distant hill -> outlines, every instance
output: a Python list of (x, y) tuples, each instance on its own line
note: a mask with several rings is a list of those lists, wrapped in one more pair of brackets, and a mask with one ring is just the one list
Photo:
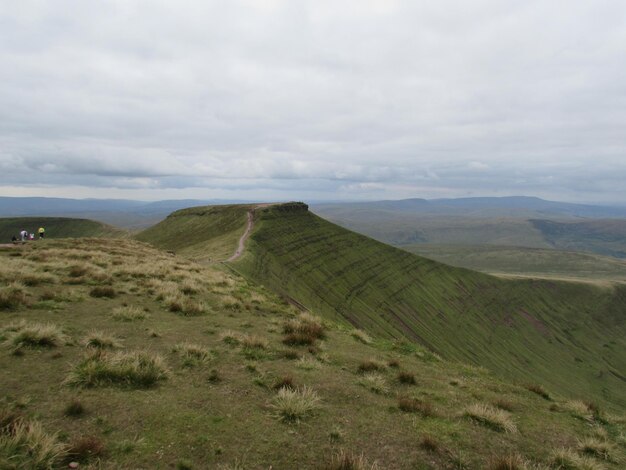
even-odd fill
[(32, 197), (0, 197), (0, 217), (21, 216), (49, 216), (83, 218), (99, 221), (119, 227), (131, 229), (142, 229), (158, 223), (173, 211), (189, 207), (211, 204), (226, 204), (230, 201), (222, 200), (167, 200), (152, 202), (116, 199), (79, 199)]
[(421, 243), (447, 245), (491, 245), (583, 251), (618, 257), (626, 257), (626, 209), (617, 207), (605, 207), (552, 202), (534, 198), (516, 197), (512, 198), (477, 198), (427, 201), (423, 200), (385, 201), (361, 203), (313, 205), (312, 210), (319, 215), (344, 227), (396, 246), (411, 245)]
[(539, 278), (579, 280), (589, 282), (607, 283), (618, 282), (626, 283), (626, 260), (595, 254), (561, 250), (489, 245), (451, 245), (418, 243), (411, 245), (404, 245), (402, 248), (413, 253), (451, 265), (499, 275), (519, 276)]
[(499, 217), (529, 217), (542, 218), (565, 217), (600, 218), (626, 218), (626, 207), (600, 206), (549, 201), (534, 197), (516, 196), (512, 197), (484, 197), (428, 200), (424, 199), (413, 199), (322, 204), (315, 204), (311, 206), (313, 212), (333, 217), (348, 213), (376, 211), (407, 213), (423, 216)]
[(37, 234), (38, 227), (45, 227), (45, 238), (65, 238), (88, 237), (105, 237), (105, 238), (126, 236), (126, 232), (99, 222), (85, 219), (66, 218), (58, 217), (13, 217), (11, 218), (0, 218), (0, 240), (4, 243), (10, 242), (13, 235), (19, 236), (19, 232), (23, 230)]

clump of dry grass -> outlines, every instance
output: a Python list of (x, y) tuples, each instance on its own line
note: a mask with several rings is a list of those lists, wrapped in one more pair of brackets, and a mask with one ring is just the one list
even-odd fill
[(82, 416), (86, 411), (83, 405), (78, 399), (74, 399), (65, 407), (64, 411), (64, 415), (69, 417), (76, 418)]
[(526, 459), (516, 454), (511, 454), (506, 456), (500, 457), (495, 457), (490, 460), (489, 465), (489, 470), (529, 470), (536, 467), (528, 463)]
[(121, 347), (121, 344), (111, 335), (105, 333), (101, 331), (92, 331), (83, 338), (82, 343), (87, 347), (105, 349), (115, 349)]
[(389, 394), (389, 387), (385, 379), (381, 374), (377, 373), (367, 373), (359, 380), (359, 384), (371, 391), (378, 394), (385, 395)]
[(149, 316), (145, 311), (138, 307), (134, 306), (123, 306), (113, 309), (112, 314), (111, 313), (112, 318), (118, 321), (130, 322), (139, 320), (143, 320), (149, 317)]
[(56, 434), (47, 434), (38, 422), (25, 420), (21, 418), (17, 418), (0, 429), (0, 463), (4, 462), (11, 466), (7, 468), (24, 469), (43, 469), (56, 468), (65, 454), (65, 446), (57, 438)]
[(291, 346), (302, 345), (313, 345), (316, 340), (325, 338), (325, 329), (320, 319), (308, 313), (302, 313), (297, 318), (291, 319), (285, 323), (283, 330), (285, 337), (283, 343)]
[(197, 316), (205, 314), (207, 310), (206, 306), (203, 302), (197, 301), (181, 294), (169, 296), (164, 299), (164, 302), (169, 311), (186, 316)]
[(96, 350), (85, 357), (73, 370), (68, 377), (67, 382), (72, 385), (87, 387), (92, 387), (112, 385), (126, 386), (140, 388), (150, 388), (167, 377), (167, 370), (161, 357), (145, 352), (119, 352), (111, 353), (100, 350)]
[(28, 303), (26, 288), (22, 283), (14, 281), (4, 287), (0, 287), (0, 310), (13, 310), (23, 305), (27, 305)]
[(549, 401), (553, 399), (551, 397), (549, 394), (545, 389), (544, 387), (539, 384), (529, 384), (526, 386), (527, 390), (528, 390), (538, 395), (544, 399)]
[(409, 385), (415, 385), (417, 382), (414, 374), (409, 372), (403, 371), (399, 373), (397, 377), (398, 381), (402, 384)]
[(183, 365), (184, 365), (189, 367), (209, 362), (213, 357), (213, 353), (208, 349), (199, 345), (191, 343), (179, 343), (173, 347), (173, 352), (174, 352), (179, 354), (183, 360)]
[(362, 362), (358, 365), (357, 370), (360, 373), (365, 373), (377, 371), (381, 371), (385, 370), (385, 364), (379, 361), (371, 359), (372, 360), (367, 360)]
[(265, 350), (269, 348), (269, 343), (266, 339), (259, 336), (253, 335), (242, 335), (240, 340), (241, 344), (244, 348)]
[(398, 406), (400, 410), (405, 412), (412, 413), (417, 413), (425, 417), (434, 417), (436, 414), (432, 404), (415, 398), (409, 397), (398, 397)]
[(293, 377), (289, 376), (282, 376), (282, 377), (276, 380), (272, 388), (276, 390), (278, 390), (282, 388), (286, 388), (292, 390), (296, 390), (297, 388), (294, 381)]
[(50, 348), (59, 346), (67, 340), (67, 337), (60, 328), (52, 324), (28, 323), (23, 321), (9, 326), (3, 330), (9, 332), (7, 341), (14, 350), (18, 350), (22, 348)]
[(590, 457), (581, 456), (571, 449), (563, 448), (553, 451), (549, 463), (550, 469), (565, 470), (604, 470), (605, 467)]
[(110, 286), (96, 286), (90, 290), (89, 295), (95, 298), (115, 298), (117, 295), (115, 289)]
[(72, 440), (67, 447), (67, 455), (74, 460), (81, 462), (86, 462), (95, 457), (101, 457), (105, 452), (105, 446), (103, 441), (99, 437), (91, 435), (92, 436), (80, 436)]
[(242, 336), (240, 333), (230, 330), (226, 330), (220, 334), (220, 340), (227, 344), (232, 345), (238, 345), (240, 344), (242, 340)]
[(345, 451), (346, 450), (340, 450), (337, 454), (333, 455), (330, 462), (322, 469), (327, 470), (379, 470), (379, 467), (377, 463), (369, 463), (363, 454), (357, 454)]
[(425, 434), (420, 437), (419, 446), (423, 449), (429, 452), (438, 452), (440, 445), (438, 441), (430, 434)]
[(367, 333), (362, 330), (356, 329), (355, 329), (351, 332), (351, 336), (356, 340), (364, 344), (369, 344), (373, 343), (371, 338)]
[(285, 422), (298, 422), (306, 417), (319, 407), (320, 399), (316, 392), (305, 386), (299, 389), (292, 390), (284, 387), (279, 389), (270, 406), (274, 410), (276, 417)]
[(609, 442), (592, 437), (587, 437), (578, 442), (577, 448), (580, 453), (596, 458), (609, 461), (613, 459), (613, 455), (615, 451), (615, 447)]
[(513, 433), (517, 431), (517, 428), (506, 411), (496, 408), (486, 404), (475, 404), (470, 406), (465, 410), (464, 415), (469, 418), (485, 426), (498, 431)]
[(493, 405), (497, 408), (510, 412), (514, 411), (516, 407), (514, 403), (508, 400), (504, 399), (498, 399), (493, 402)]

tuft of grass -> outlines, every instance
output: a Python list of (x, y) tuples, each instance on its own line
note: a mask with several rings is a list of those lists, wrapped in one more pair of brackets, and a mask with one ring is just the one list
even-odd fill
[(65, 446), (57, 438), (56, 434), (47, 434), (38, 422), (19, 419), (13, 421), (10, 426), (3, 427), (0, 433), (0, 464), (5, 463), (12, 469), (47, 469), (56, 468), (65, 454)]
[(148, 388), (154, 386), (160, 381), (167, 377), (167, 370), (161, 357), (144, 352), (123, 352), (109, 353), (101, 350), (97, 350), (87, 355), (74, 369), (68, 377), (67, 382), (72, 385), (86, 387), (94, 387), (110, 385), (114, 385), (141, 388)]
[(313, 358), (307, 357), (302, 357), (296, 361), (296, 367), (301, 368), (299, 369), (309, 370), (320, 369), (322, 366), (320, 362)]
[(609, 442), (592, 437), (588, 437), (578, 441), (577, 449), (579, 453), (603, 460), (610, 461), (613, 459), (613, 454), (615, 450), (614, 446)]
[(489, 470), (528, 470), (532, 468), (525, 459), (520, 456), (516, 454), (511, 454), (506, 456), (492, 458), (489, 463)]
[(381, 371), (385, 370), (385, 364), (379, 361), (373, 360), (362, 361), (358, 366), (357, 371), (360, 373), (365, 373), (377, 371)]
[(117, 294), (115, 290), (109, 286), (96, 286), (90, 290), (89, 295), (95, 298), (115, 298)]
[(435, 412), (433, 406), (429, 402), (425, 402), (421, 400), (415, 398), (407, 397), (398, 397), (398, 406), (400, 410), (405, 412), (412, 413), (417, 413), (425, 417), (435, 417)]
[(68, 417), (76, 418), (84, 415), (86, 411), (82, 403), (78, 400), (74, 398), (65, 408), (63, 414)]
[(149, 315), (145, 311), (140, 308), (136, 306), (121, 306), (123, 307), (118, 307), (113, 310), (111, 315), (114, 320), (128, 322), (143, 320), (149, 318)]
[(102, 456), (105, 452), (105, 446), (103, 441), (99, 437), (92, 435), (87, 436), (81, 436), (76, 438), (70, 442), (67, 448), (67, 456), (79, 462), (87, 462), (93, 458)]
[(242, 335), (236, 332), (229, 330), (227, 330), (220, 334), (220, 340), (227, 344), (232, 345), (238, 345), (240, 344), (242, 339)]
[(514, 411), (516, 407), (514, 403), (508, 400), (502, 399), (498, 399), (493, 402), (493, 405), (497, 408), (510, 412)]
[(369, 463), (363, 454), (357, 454), (343, 450), (341, 450), (331, 458), (330, 462), (323, 467), (324, 470), (378, 470), (380, 467), (375, 463)]
[(181, 294), (169, 296), (163, 300), (169, 311), (186, 316), (198, 316), (203, 315), (208, 311), (204, 303), (197, 301)]
[(274, 411), (276, 417), (285, 422), (298, 422), (308, 416), (319, 407), (320, 400), (316, 392), (305, 386), (301, 388), (293, 390), (286, 388), (279, 389), (270, 406)]
[(241, 344), (244, 348), (252, 349), (256, 349), (267, 350), (269, 347), (269, 342), (264, 338), (254, 335), (242, 335), (240, 340)]
[(550, 401), (552, 400), (550, 394), (546, 391), (544, 387), (539, 384), (529, 384), (526, 386), (527, 390), (528, 390), (538, 395), (544, 399)]
[(115, 349), (121, 347), (121, 344), (112, 336), (101, 331), (92, 331), (86, 335), (82, 342), (86, 347), (89, 347), (103, 349)]
[(396, 359), (390, 359), (387, 363), (388, 367), (392, 368), (396, 368), (396, 369), (400, 367), (400, 362)]
[(563, 448), (553, 451), (549, 463), (550, 469), (561, 470), (604, 470), (604, 466), (593, 459), (589, 457), (579, 455), (571, 449)]
[(294, 380), (292, 376), (286, 375), (276, 380), (272, 388), (276, 390), (280, 390), (282, 388), (286, 388), (292, 390), (296, 390), (297, 388), (294, 382)]
[(183, 365), (189, 367), (208, 362), (213, 357), (213, 353), (208, 349), (200, 345), (189, 343), (179, 343), (174, 346), (173, 351), (174, 352), (179, 354), (183, 360)]
[(297, 317), (286, 322), (283, 328), (283, 332), (285, 335), (283, 343), (290, 346), (305, 345), (309, 346), (314, 344), (316, 340), (325, 338), (325, 329), (320, 319), (308, 313), (302, 313)]
[(52, 324), (43, 324), (22, 322), (17, 326), (15, 331), (10, 336), (8, 340), (15, 351), (24, 348), (50, 348), (60, 346), (67, 338), (60, 328)]
[(381, 374), (377, 373), (367, 373), (359, 380), (359, 384), (371, 391), (378, 394), (385, 395), (389, 393), (389, 387), (385, 379)]
[(420, 437), (419, 446), (423, 449), (429, 452), (433, 452), (434, 453), (439, 451), (440, 445), (438, 441), (430, 434), (425, 434)]
[(216, 384), (222, 381), (223, 379), (218, 369), (212, 369), (209, 373), (208, 379), (207, 380), (211, 383)]
[(372, 339), (371, 338), (367, 333), (362, 330), (356, 329), (355, 329), (351, 332), (351, 336), (356, 340), (364, 344), (368, 344), (368, 345), (372, 343)]
[(516, 432), (517, 428), (506, 411), (496, 408), (486, 404), (476, 404), (469, 406), (465, 411), (463, 415), (485, 426), (498, 431), (512, 433)]
[(19, 282), (13, 282), (5, 286), (0, 288), (0, 310), (13, 310), (18, 308), (22, 305), (27, 305), (28, 303), (25, 285)]
[(399, 373), (397, 377), (398, 381), (402, 384), (411, 385), (415, 385), (417, 382), (414, 374), (407, 372), (403, 371)]

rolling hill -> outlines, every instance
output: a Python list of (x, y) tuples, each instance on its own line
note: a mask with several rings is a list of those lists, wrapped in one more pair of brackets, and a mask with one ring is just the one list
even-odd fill
[(54, 217), (16, 217), (14, 218), (0, 218), (0, 239), (4, 242), (10, 242), (13, 235), (18, 236), (20, 231), (26, 230), (30, 233), (37, 233), (38, 227), (44, 227), (46, 231), (46, 238), (102, 237), (121, 237), (127, 235), (125, 231), (116, 228), (99, 222), (85, 219)]
[(400, 248), (410, 252), (454, 266), (466, 268), (491, 274), (534, 278), (565, 279), (602, 283), (626, 282), (626, 260), (589, 253), (570, 251), (509, 246), (483, 245), (451, 245), (418, 243), (411, 245), (405, 245)]
[(310, 213), (305, 204), (291, 204), (257, 210), (255, 228), (248, 242), (248, 250), (234, 266), (239, 272), (313, 311), (337, 321), (357, 327), (384, 338), (405, 338), (425, 346), (446, 358), (482, 365), (506, 377), (525, 382), (541, 382), (562, 393), (593, 397), (623, 407), (626, 403), (626, 354), (624, 307), (626, 303), (626, 287), (619, 286), (609, 289), (588, 285), (536, 280), (503, 280), (464, 269), (450, 267), (394, 248), (341, 228)]
[[(0, 248), (0, 468), (7, 470), (68, 468), (72, 461), (87, 469), (214, 469), (393, 470), (504, 469), (544, 470), (561, 468), (618, 470), (626, 459), (626, 416), (595, 402), (582, 402), (589, 396), (567, 397), (580, 391), (574, 386), (565, 397), (534, 382), (522, 386), (499, 378), (479, 367), (444, 360), (415, 344), (372, 337), (342, 324), (303, 314), (268, 291), (217, 264), (206, 265), (175, 256), (131, 239), (63, 239)], [(275, 208), (259, 215), (259, 235), (280, 219), (292, 228), (295, 239), (307, 212), (295, 214)]]

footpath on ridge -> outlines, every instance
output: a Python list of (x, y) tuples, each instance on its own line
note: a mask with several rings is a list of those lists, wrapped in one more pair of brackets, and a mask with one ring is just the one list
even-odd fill
[(245, 247), (245, 243), (249, 237), (251, 233), (254, 226), (254, 211), (259, 208), (269, 207), (274, 204), (268, 203), (259, 204), (254, 207), (248, 211), (247, 216), (247, 225), (245, 230), (239, 240), (237, 249), (235, 251), (232, 256), (227, 259), (226, 262), (230, 262), (235, 261), (242, 256)]

